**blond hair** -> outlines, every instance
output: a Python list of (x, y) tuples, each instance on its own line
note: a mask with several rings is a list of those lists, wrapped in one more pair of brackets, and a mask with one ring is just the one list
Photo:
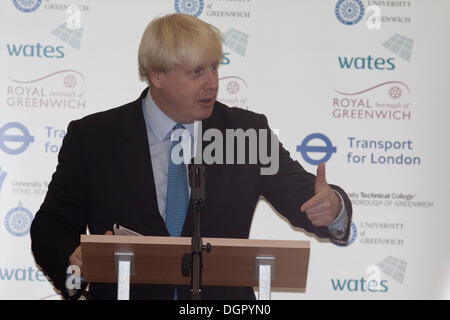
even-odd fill
[(207, 57), (216, 57), (219, 62), (222, 60), (222, 44), (220, 31), (215, 27), (191, 15), (177, 13), (164, 16), (151, 21), (145, 30), (140, 43), (138, 57), (140, 79), (149, 81), (148, 74), (149, 69), (159, 72), (164, 72), (172, 70), (177, 66), (186, 65), (197, 66)]

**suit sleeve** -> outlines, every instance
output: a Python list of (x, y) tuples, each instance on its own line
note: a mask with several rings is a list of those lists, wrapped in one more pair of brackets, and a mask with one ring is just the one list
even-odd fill
[[(300, 206), (314, 195), (315, 175), (308, 172), (296, 161), (291, 158), (289, 153), (278, 140), (272, 142), (268, 137), (268, 151), (273, 149), (278, 152), (279, 168), (277, 173), (270, 175), (261, 175), (260, 193), (267, 199), (278, 212), (288, 219), (290, 223), (294, 226), (302, 228), (308, 232), (311, 232), (321, 238), (329, 238), (338, 241), (331, 233), (327, 227), (317, 227), (313, 225), (307, 217), (306, 213), (300, 211)], [(330, 187), (337, 191), (342, 197), (347, 210), (348, 219), (347, 224), (346, 233), (340, 242), (348, 240), (352, 213), (351, 203), (346, 193), (340, 187), (330, 184)], [(261, 117), (261, 127), (270, 131), (266, 118), (263, 114)], [(279, 148), (271, 148), (272, 143), (276, 143)], [(274, 157), (272, 155), (272, 162)]]
[(70, 122), (68, 129), (58, 156), (58, 165), (50, 183), (44, 201), (34, 219), (31, 228), (32, 251), (37, 262), (52, 281), (55, 287), (67, 298), (68, 294), (65, 288), (66, 270), (69, 264), (69, 257), (80, 243), (80, 234), (86, 233), (87, 189), (82, 150), (77, 136), (76, 122)]

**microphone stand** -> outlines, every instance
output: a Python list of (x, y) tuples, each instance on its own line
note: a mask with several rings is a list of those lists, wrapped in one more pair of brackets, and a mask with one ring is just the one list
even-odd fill
[(191, 282), (192, 300), (201, 300), (201, 289), (200, 289), (202, 274), (202, 251), (205, 250), (210, 253), (211, 247), (209, 243), (205, 246), (203, 244), (200, 229), (200, 208), (204, 205), (205, 199), (206, 169), (203, 164), (189, 164), (189, 181), (191, 190), (194, 218), (194, 233), (191, 240), (191, 256), (187, 255), (183, 255), (183, 274), (186, 274), (189, 266), (191, 277)]

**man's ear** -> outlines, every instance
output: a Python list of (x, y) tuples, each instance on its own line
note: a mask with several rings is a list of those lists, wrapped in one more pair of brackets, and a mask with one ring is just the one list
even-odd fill
[(156, 88), (160, 88), (162, 84), (161, 81), (162, 75), (163, 73), (159, 71), (155, 71), (150, 69), (148, 71), (148, 78), (152, 86), (153, 86)]

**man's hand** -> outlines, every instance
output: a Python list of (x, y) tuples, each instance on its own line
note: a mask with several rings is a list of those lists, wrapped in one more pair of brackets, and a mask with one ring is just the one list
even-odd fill
[[(77, 265), (80, 269), (82, 275), (82, 259), (81, 246), (78, 246), (70, 256), (69, 259), (69, 265)], [(105, 235), (113, 235), (112, 231), (106, 231)]]
[(325, 174), (325, 163), (320, 163), (317, 169), (317, 173), (315, 185), (315, 195), (301, 206), (300, 211), (302, 212), (306, 212), (308, 218), (314, 226), (328, 226), (335, 220), (342, 208), (340, 202), (338, 195), (333, 191), (326, 181)]

